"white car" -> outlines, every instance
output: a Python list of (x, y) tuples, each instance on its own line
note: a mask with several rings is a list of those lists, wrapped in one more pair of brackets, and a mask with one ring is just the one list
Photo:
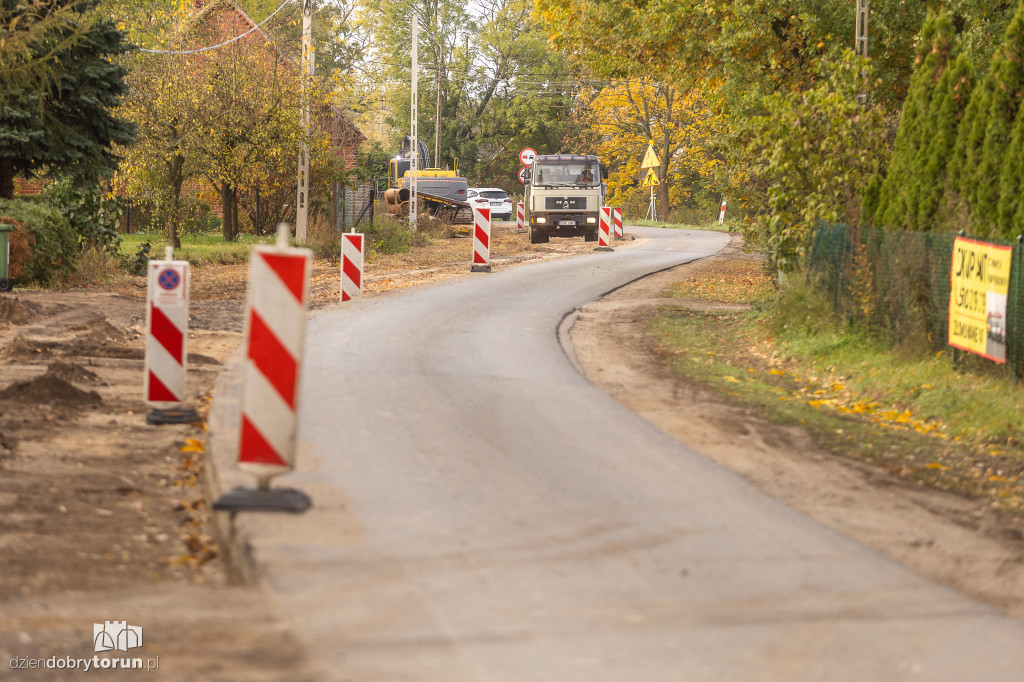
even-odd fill
[(492, 220), (511, 220), (514, 212), (513, 206), (506, 192), (499, 188), (469, 188), (466, 194), (467, 200), (472, 206), (491, 209)]

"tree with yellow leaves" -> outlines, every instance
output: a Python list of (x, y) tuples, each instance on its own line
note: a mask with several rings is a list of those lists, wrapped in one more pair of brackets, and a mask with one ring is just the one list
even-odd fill
[(591, 126), (599, 141), (598, 151), (605, 165), (614, 170), (608, 180), (609, 203), (636, 208), (647, 202), (648, 190), (640, 185), (645, 174), (639, 167), (650, 143), (659, 157), (660, 167), (655, 169), (661, 183), (657, 188), (660, 220), (667, 220), (670, 209), (682, 206), (697, 207), (711, 190), (720, 160), (711, 150), (712, 139), (721, 133), (722, 121), (708, 106), (706, 98), (696, 89), (684, 90), (671, 84), (648, 81), (622, 81), (600, 89), (588, 103)]

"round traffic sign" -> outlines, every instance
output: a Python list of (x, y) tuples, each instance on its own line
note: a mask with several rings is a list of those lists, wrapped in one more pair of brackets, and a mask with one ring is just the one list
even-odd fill
[(526, 184), (526, 177), (528, 170), (528, 166), (522, 166), (518, 172), (518, 178), (521, 183)]
[(181, 279), (179, 273), (174, 269), (168, 268), (161, 271), (158, 275), (158, 283), (161, 288), (167, 291), (171, 291), (175, 289), (179, 286)]
[(537, 154), (535, 150), (531, 148), (524, 148), (520, 153), (519, 158), (522, 164), (528, 166), (533, 164)]

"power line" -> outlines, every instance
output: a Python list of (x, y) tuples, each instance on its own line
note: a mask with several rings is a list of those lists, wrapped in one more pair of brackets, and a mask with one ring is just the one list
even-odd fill
[(285, 0), (271, 15), (244, 33), (216, 45), (207, 47), (188, 50), (153, 50), (139, 47), (139, 51), (152, 54), (169, 55), (187, 55), (201, 53), (219, 49), (238, 41), (259, 29), (268, 22), (282, 10), (292, 0)]

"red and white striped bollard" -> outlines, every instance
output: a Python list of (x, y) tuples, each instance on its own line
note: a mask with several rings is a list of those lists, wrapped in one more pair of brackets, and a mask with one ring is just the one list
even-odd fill
[(255, 475), (258, 481), (258, 488), (238, 488), (217, 500), (214, 509), (231, 511), (260, 510), (305, 511), (312, 503), (302, 491), (283, 488), (270, 489), (269, 482), (272, 477), (288, 472), (293, 468), (297, 434), (299, 389), (304, 346), (312, 250), (288, 247), (289, 226), (280, 224), (275, 246), (255, 246), (251, 252), (243, 359), (241, 371), (239, 467)]
[(598, 237), (599, 244), (595, 251), (609, 251), (613, 250), (610, 245), (611, 217), (611, 207), (603, 206), (600, 209)]
[(726, 211), (726, 206), (727, 202), (725, 197), (723, 197), (720, 210), (719, 220), (719, 224), (724, 224), (724, 219)]
[(364, 261), (364, 234), (353, 232), (342, 234), (342, 253), (340, 301), (345, 302), (362, 294)]
[(147, 424), (175, 424), (196, 422), (201, 418), (194, 410), (180, 407), (185, 398), (186, 386), (190, 265), (188, 261), (173, 261), (173, 247), (167, 246), (163, 261), (151, 260), (148, 266), (147, 306), (146, 319), (147, 337), (145, 354), (144, 397), (151, 410), (147, 415)]
[(491, 222), (491, 212), (489, 208), (473, 208), (474, 222), (474, 251), (471, 272), (491, 272), (490, 262)]
[(622, 209), (617, 207), (612, 209), (614, 230), (614, 239), (619, 240), (625, 239), (624, 238), (622, 219)]
[(517, 213), (516, 232), (524, 232), (526, 229), (525, 202), (517, 202)]

